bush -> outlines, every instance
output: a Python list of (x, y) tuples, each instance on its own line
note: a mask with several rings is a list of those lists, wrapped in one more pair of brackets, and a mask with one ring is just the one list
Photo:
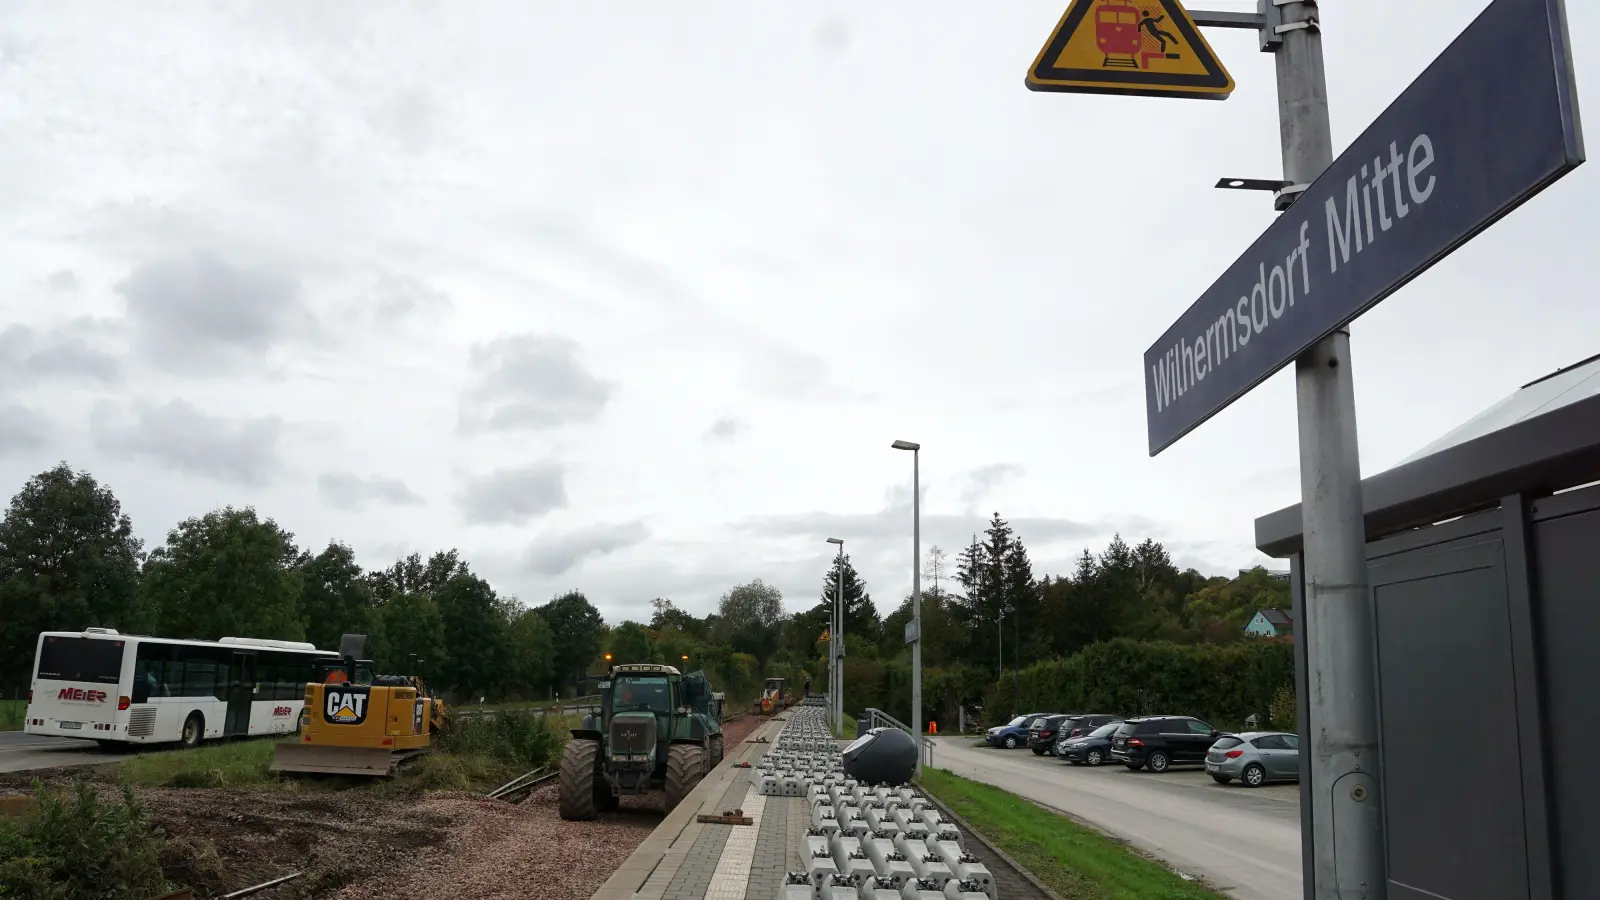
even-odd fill
[(1287, 731), (1296, 731), (1298, 726), (1296, 697), (1292, 682), (1282, 685), (1273, 697), (1270, 706), (1270, 713), (1269, 720), (1274, 728)]
[(528, 771), (542, 765), (556, 765), (567, 735), (561, 729), (566, 721), (557, 717), (552, 724), (545, 716), (531, 713), (505, 711), (491, 716), (478, 716), (455, 719), (448, 730), (437, 740), (437, 750), (458, 757), (477, 757), (496, 760)]
[(161, 869), (160, 855), (165, 839), (161, 832), (151, 826), (128, 784), (122, 787), (120, 802), (104, 802), (87, 782), (79, 780), (69, 790), (60, 793), (36, 786), (39, 810), (18, 819), (0, 819), (0, 897), (33, 900), (143, 900), (171, 890)]
[(1267, 718), (1276, 688), (1292, 680), (1294, 669), (1292, 644), (1256, 641), (1226, 645), (1187, 645), (1119, 639), (1089, 646), (1070, 657), (1042, 662), (1017, 672), (1007, 672), (991, 690), (985, 704), (985, 716), (992, 725), (1012, 714), (1045, 710), (1106, 712), (1127, 716), (1158, 714), (1195, 715), (1219, 727), (1239, 724), (1252, 712)]

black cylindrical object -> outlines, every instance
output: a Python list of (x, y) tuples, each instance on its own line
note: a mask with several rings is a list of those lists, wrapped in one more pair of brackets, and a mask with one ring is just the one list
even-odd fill
[(846, 748), (842, 755), (843, 768), (846, 775), (865, 785), (883, 785), (893, 787), (908, 784), (914, 775), (918, 754), (917, 743), (910, 734), (898, 728), (884, 727), (869, 730)]
[(867, 734), (872, 728), (872, 720), (870, 715), (858, 715), (856, 720), (857, 732), (858, 737)]

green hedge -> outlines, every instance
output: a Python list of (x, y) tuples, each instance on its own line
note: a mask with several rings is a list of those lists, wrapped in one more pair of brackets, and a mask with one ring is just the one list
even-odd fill
[[(1188, 645), (1120, 639), (1090, 646), (1070, 657), (1047, 661), (1023, 669), (1020, 674), (1008, 671), (991, 689), (985, 703), (985, 719), (992, 725), (1017, 714), (1039, 711), (1105, 712), (1128, 716), (1156, 714), (1195, 715), (1219, 727), (1238, 727), (1249, 714), (1259, 714), (1263, 723), (1269, 722), (1272, 702), (1280, 689), (1293, 683), (1294, 665), (1292, 644), (1260, 639), (1225, 645)], [(1294, 721), (1273, 724), (1293, 731)]]

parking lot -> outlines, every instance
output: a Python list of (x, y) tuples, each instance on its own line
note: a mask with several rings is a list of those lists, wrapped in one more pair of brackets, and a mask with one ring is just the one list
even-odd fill
[(979, 737), (938, 737), (934, 753), (934, 766), (968, 778), (993, 785), (1071, 815), (1169, 863), (1182, 873), (1201, 877), (1240, 900), (1275, 900), (1298, 895), (1301, 889), (1298, 785), (1290, 783), (1251, 788), (1217, 784), (1199, 767), (1176, 767), (1163, 774), (1130, 771), (1118, 763), (1096, 767), (1072, 766), (1047, 755), (1037, 756), (1025, 749), (1007, 750), (987, 747)]

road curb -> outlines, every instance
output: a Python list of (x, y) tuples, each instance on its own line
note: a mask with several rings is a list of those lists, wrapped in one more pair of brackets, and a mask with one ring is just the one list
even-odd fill
[(921, 791), (935, 807), (939, 809), (942, 815), (948, 817), (958, 828), (978, 841), (997, 857), (1013, 868), (1021, 877), (1051, 900), (1064, 900), (1060, 896), (1039, 880), (1024, 866), (994, 844), (968, 822), (954, 812), (930, 791), (925, 788)]

